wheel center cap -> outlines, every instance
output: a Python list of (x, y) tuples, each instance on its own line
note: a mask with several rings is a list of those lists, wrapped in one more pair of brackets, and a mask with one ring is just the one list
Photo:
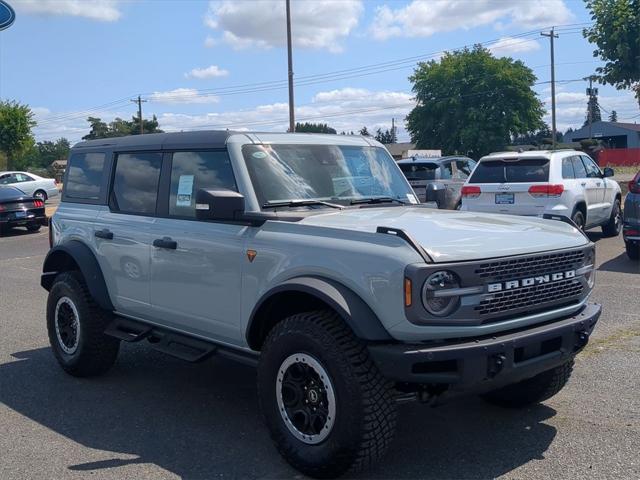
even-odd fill
[(314, 389), (310, 389), (307, 394), (309, 402), (313, 404), (314, 404), (318, 403), (319, 399), (319, 393)]

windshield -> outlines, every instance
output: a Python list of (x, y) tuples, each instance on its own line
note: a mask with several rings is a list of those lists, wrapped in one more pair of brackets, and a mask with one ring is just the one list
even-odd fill
[(431, 163), (420, 163), (418, 164), (414, 163), (412, 164), (399, 164), (402, 171), (408, 180), (436, 180), (436, 172), (439, 164)]
[(319, 200), (346, 205), (357, 199), (386, 197), (412, 203), (417, 203), (412, 190), (392, 159), (384, 149), (372, 147), (325, 145), (244, 145), (243, 154), (259, 203), (263, 206), (272, 203), (296, 200)]
[(478, 165), (468, 183), (516, 183), (547, 182), (549, 178), (549, 159), (539, 158), (541, 159), (488, 160), (481, 161)]

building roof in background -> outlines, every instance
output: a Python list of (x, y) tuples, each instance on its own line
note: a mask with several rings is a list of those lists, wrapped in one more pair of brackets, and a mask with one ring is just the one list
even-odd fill
[(404, 143), (397, 143), (389, 144), (385, 145), (388, 150), (393, 157), (401, 157), (405, 153), (411, 150), (415, 149), (416, 145), (413, 143), (406, 142)]

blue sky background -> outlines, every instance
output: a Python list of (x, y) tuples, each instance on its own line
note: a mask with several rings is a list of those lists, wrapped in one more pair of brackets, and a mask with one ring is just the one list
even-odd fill
[[(92, 114), (110, 122), (115, 116), (127, 118), (136, 113), (136, 106), (128, 100), (140, 93), (148, 101), (143, 107), (145, 117), (156, 113), (164, 130), (219, 128), (285, 130), (287, 126), (287, 105), (284, 0), (181, 1), (8, 0), (18, 13), (15, 25), (0, 33), (0, 97), (28, 103), (38, 115), (37, 140), (46, 140), (65, 136), (75, 142), (88, 132), (86, 117)], [(360, 67), (411, 58), (483, 42), (497, 54), (522, 59), (543, 82), (550, 80), (548, 39), (540, 37), (539, 30), (552, 25), (562, 25), (556, 44), (556, 80), (572, 80), (558, 85), (558, 128), (581, 127), (586, 110), (585, 81), (578, 80), (592, 73), (599, 63), (592, 55), (593, 47), (579, 34), (583, 23), (591, 21), (582, 1), (552, 0), (386, 1), (331, 0), (327, 1), (292, 1), (297, 116), (299, 120), (325, 121), (338, 130), (389, 128), (393, 117), (400, 127), (400, 140), (408, 139), (402, 120), (412, 106), (409, 77), (415, 65), (414, 60), (353, 71)], [(640, 121), (640, 111), (631, 93), (599, 85), (601, 107), (618, 111), (619, 121)], [(535, 87), (550, 110), (548, 83)], [(350, 70), (337, 76), (306, 78), (342, 70)]]

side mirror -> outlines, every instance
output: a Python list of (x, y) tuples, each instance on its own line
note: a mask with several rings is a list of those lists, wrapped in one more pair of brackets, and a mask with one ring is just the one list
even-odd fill
[(604, 168), (603, 175), (605, 177), (613, 177), (615, 173), (613, 169), (609, 167), (605, 167), (607, 168)]
[(196, 194), (196, 218), (199, 220), (213, 220), (230, 221), (239, 220), (245, 210), (245, 200), (243, 195), (235, 191), (226, 189), (199, 189)]

